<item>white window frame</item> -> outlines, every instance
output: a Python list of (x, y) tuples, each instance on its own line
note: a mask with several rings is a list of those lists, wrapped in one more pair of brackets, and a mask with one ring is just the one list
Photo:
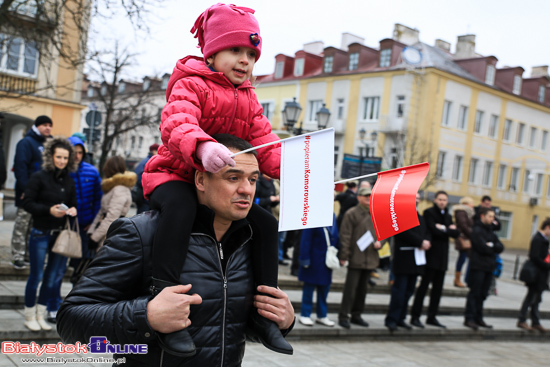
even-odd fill
[(117, 93), (121, 94), (125, 92), (126, 88), (126, 83), (123, 82), (119, 84), (117, 89)]
[(334, 56), (325, 56), (324, 61), (323, 71), (326, 73), (331, 73), (333, 70)]
[(323, 104), (323, 100), (310, 100), (308, 103), (309, 110), (308, 113), (308, 122), (311, 123), (316, 123), (317, 121), (317, 112), (322, 108)]
[(494, 65), (489, 64), (486, 68), (486, 74), (485, 83), (489, 85), (494, 85), (495, 79), (496, 70)]
[(471, 158), (470, 162), (468, 179), (468, 183), (472, 184), (476, 184), (477, 174), (477, 168), (479, 161), (479, 159), (475, 158)]
[(512, 167), (510, 179), (509, 190), (514, 192), (518, 192), (519, 190), (519, 186), (518, 188), (519, 182), (519, 178), (520, 168), (516, 167)]
[(498, 134), (498, 128), (499, 116), (494, 114), (492, 114), (490, 119), (488, 131), (488, 136), (492, 138), (497, 138)]
[(405, 96), (403, 95), (398, 95), (396, 98), (396, 117), (399, 118), (403, 118), (405, 114)]
[(476, 111), (474, 129), (474, 133), (481, 134), (482, 134), (483, 128), (483, 123), (484, 111), (478, 110)]
[(544, 175), (543, 173), (537, 173), (535, 183), (535, 194), (537, 197), (541, 197), (542, 195), (542, 189), (543, 185)]
[(338, 98), (337, 101), (336, 116), (337, 120), (344, 120), (345, 118), (345, 100), (342, 98)]
[(387, 48), (380, 51), (379, 67), (389, 67), (391, 64), (391, 58), (392, 52), (391, 48)]
[(162, 80), (161, 88), (162, 90), (166, 90), (168, 86), (170, 77), (164, 77)]
[(452, 102), (448, 100), (445, 100), (444, 102), (442, 118), (441, 125), (444, 126), (448, 127), (449, 125), (449, 120), (452, 106)]
[(507, 165), (503, 164), (500, 164), (499, 167), (497, 179), (497, 188), (500, 189), (505, 189), (506, 183), (506, 181)]
[(513, 225), (512, 226), (513, 220), (513, 213), (511, 212), (507, 212), (501, 211), (499, 214), (499, 221), (501, 224), (501, 229), (498, 231), (496, 233), (499, 238), (506, 239), (510, 239), (511, 237), (511, 232)]
[(506, 119), (505, 122), (503, 134), (503, 141), (511, 141), (510, 136), (511, 138), (511, 133), (513, 125), (513, 121), (510, 119)]
[(469, 107), (467, 106), (461, 105), (459, 109), (459, 115), (457, 124), (457, 128), (460, 130), (465, 131), (467, 130), (468, 120), (468, 113)]
[(262, 113), (267, 119), (271, 121), (274, 115), (275, 104), (271, 101), (260, 101), (260, 103), (262, 107)]
[(463, 161), (463, 156), (457, 155), (454, 158), (453, 166), (452, 179), (453, 181), (460, 182), (462, 181)]
[(540, 85), (539, 87), (538, 94), (538, 100), (540, 103), (544, 103), (545, 97), (545, 89), (546, 89), (544, 85)]
[(492, 183), (493, 169), (493, 162), (489, 161), (485, 161), (482, 179), (482, 185), (486, 187), (490, 187)]
[(514, 76), (513, 87), (513, 94), (519, 95), (521, 92), (522, 82), (522, 78), (520, 75), (516, 75)]
[(103, 96), (107, 95), (107, 85), (105, 84), (103, 84), (100, 89), (100, 94)]
[(380, 96), (373, 96), (371, 97), (363, 97), (363, 112), (362, 117), (363, 121), (378, 121), (379, 117), (380, 101)]
[[(10, 37), (10, 35), (0, 33), (0, 72), (27, 77), (36, 78), (38, 71), (40, 55), (36, 41), (27, 41), (19, 37)], [(15, 52), (10, 52), (10, 42), (19, 42), (19, 49)], [(17, 63), (13, 66), (17, 69), (8, 68), (8, 62), (10, 58), (12, 59), (16, 58)], [(32, 62), (34, 67), (31, 73), (24, 70), (29, 66), (26, 62)], [(28, 50), (32, 51), (34, 55), (27, 54)]]
[(525, 144), (524, 143), (524, 136), (526, 124), (521, 122), (519, 124), (518, 122), (518, 127), (516, 137), (516, 144), (521, 145)]
[(527, 169), (526, 169), (524, 173), (524, 178), (522, 191), (524, 192), (522, 193), (529, 194), (531, 191), (531, 180), (529, 180), (529, 176), (532, 174), (531, 170)]
[(274, 79), (279, 79), (283, 77), (284, 72), (285, 62), (283, 61), (279, 61), (277, 62), (276, 63)]
[(349, 54), (349, 59), (348, 70), (353, 71), (353, 70), (357, 70), (359, 62), (359, 54), (358, 52), (354, 52), (354, 53)]
[(296, 59), (294, 65), (294, 76), (302, 76), (304, 73), (305, 59), (303, 58), (298, 58), (300, 59)]
[(443, 178), (444, 174), (445, 163), (446, 153), (445, 151), (439, 151), (438, 156), (436, 172), (436, 177), (439, 178)]
[(537, 128), (532, 126), (530, 129), (529, 144), (529, 148), (533, 148), (534, 149), (536, 144)]
[(90, 98), (94, 97), (95, 93), (94, 88), (90, 86), (88, 86), (87, 93), (86, 93), (88, 98)]
[(548, 131), (546, 130), (542, 130), (541, 143), (541, 151), (545, 151), (547, 150), (548, 140)]
[(147, 91), (151, 87), (151, 83), (150, 79), (145, 79), (142, 86), (143, 87), (143, 91)]

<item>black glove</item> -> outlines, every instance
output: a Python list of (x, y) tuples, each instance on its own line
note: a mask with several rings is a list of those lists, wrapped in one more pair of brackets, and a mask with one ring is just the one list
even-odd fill
[(99, 246), (99, 243), (93, 240), (92, 241), (91, 235), (88, 235), (88, 250), (97, 250)]

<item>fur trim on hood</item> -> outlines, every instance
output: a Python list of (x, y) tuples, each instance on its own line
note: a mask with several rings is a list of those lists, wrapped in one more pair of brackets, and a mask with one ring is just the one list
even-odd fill
[(469, 206), (462, 204), (457, 204), (453, 206), (452, 211), (453, 217), (455, 217), (456, 210), (457, 211), (461, 210), (465, 211), (469, 219), (474, 217), (475, 213), (474, 209)]
[(109, 178), (103, 179), (101, 183), (102, 192), (107, 193), (116, 186), (120, 185), (125, 186), (131, 189), (135, 185), (137, 181), (137, 175), (133, 172), (127, 171), (123, 173), (118, 173)]
[(65, 137), (61, 136), (56, 136), (45, 141), (44, 145), (44, 149), (42, 153), (42, 160), (43, 158), (42, 168), (46, 171), (55, 171), (56, 168), (53, 161), (53, 157), (54, 149), (58, 147), (65, 149), (69, 151), (69, 159), (66, 168), (69, 172), (73, 172), (77, 170), (77, 166), (75, 158), (75, 153), (71, 144)]

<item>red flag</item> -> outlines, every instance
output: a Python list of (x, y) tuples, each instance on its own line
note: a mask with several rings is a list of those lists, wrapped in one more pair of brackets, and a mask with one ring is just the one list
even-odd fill
[(370, 210), (377, 237), (379, 241), (419, 225), (416, 208), (416, 195), (420, 186), (427, 175), (429, 168), (429, 163), (425, 162), (420, 164), (394, 169), (378, 173), (378, 179), (372, 191), (370, 201)]

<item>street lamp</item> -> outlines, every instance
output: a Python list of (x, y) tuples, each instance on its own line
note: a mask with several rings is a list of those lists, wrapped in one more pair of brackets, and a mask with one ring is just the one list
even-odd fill
[[(282, 114), (283, 122), (288, 131), (297, 135), (301, 135), (303, 131), (303, 121), (300, 121), (299, 128), (294, 128), (294, 124), (295, 125), (302, 110), (302, 108), (298, 102), (296, 102), (296, 97), (293, 97), (293, 102), (286, 102)], [(328, 124), (331, 114), (329, 110), (325, 107), (326, 105), (324, 102), (323, 105), (316, 113), (317, 123), (319, 130), (325, 129)]]
[[(371, 152), (373, 156), (374, 154), (374, 143), (376, 142), (378, 134), (377, 132), (373, 130), (370, 135), (373, 146), (371, 149), (370, 144), (369, 142), (365, 142), (366, 130), (362, 127), (359, 132), (360, 139), (363, 144), (365, 144), (366, 150), (366, 157), (369, 157)], [(362, 155), (363, 147), (360, 147), (360, 152), (362, 157)]]

